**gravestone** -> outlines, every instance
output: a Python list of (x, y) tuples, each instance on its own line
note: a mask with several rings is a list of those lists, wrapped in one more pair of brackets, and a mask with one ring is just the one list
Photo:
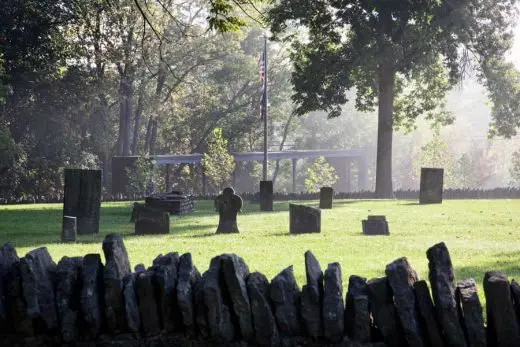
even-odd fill
[(273, 211), (273, 182), (271, 181), (260, 181), (260, 210), (263, 211)]
[(301, 205), (289, 204), (290, 220), (290, 234), (315, 233), (321, 233), (321, 212), (319, 209), (307, 206)]
[(64, 242), (75, 242), (76, 240), (77, 228), (77, 218), (72, 216), (63, 216), (62, 233), (61, 240)]
[(136, 202), (134, 202), (131, 217), (130, 222), (135, 223), (135, 222), (138, 218), (140, 213), (145, 211), (148, 212), (166, 212), (159, 209), (148, 206), (142, 203)]
[(81, 235), (94, 234), (99, 233), (100, 204), (101, 202), (101, 170), (70, 169), (65, 169), (64, 199), (63, 206), (63, 216), (72, 216), (77, 218), (77, 233)]
[(334, 190), (330, 187), (322, 187), (320, 190), (320, 209), (332, 209), (333, 197)]
[(423, 204), (442, 203), (443, 189), (443, 176), (444, 170), (436, 168), (421, 168), (420, 194), (419, 203)]
[(140, 213), (138, 218), (135, 223), (135, 235), (160, 234), (169, 234), (169, 215), (167, 212), (153, 211), (145, 211)]
[(240, 212), (243, 204), (241, 197), (235, 194), (233, 188), (227, 187), (223, 191), (214, 201), (214, 205), (217, 212), (219, 212), (219, 222), (217, 230), (217, 234), (224, 233), (240, 233), (237, 224), (237, 213)]
[(367, 220), (362, 220), (363, 235), (390, 235), (389, 229), (388, 227), (388, 223), (385, 216), (368, 216)]

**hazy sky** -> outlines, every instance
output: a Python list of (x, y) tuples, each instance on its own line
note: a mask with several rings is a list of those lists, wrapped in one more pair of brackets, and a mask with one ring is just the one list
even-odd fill
[(515, 33), (515, 44), (511, 53), (511, 57), (517, 67), (520, 68), (520, 23), (518, 24), (516, 28)]

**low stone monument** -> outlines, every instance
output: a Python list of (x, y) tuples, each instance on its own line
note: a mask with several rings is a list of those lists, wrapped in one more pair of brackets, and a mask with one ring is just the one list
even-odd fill
[(315, 233), (321, 233), (321, 212), (319, 209), (303, 205), (289, 204), (290, 220), (290, 234)]
[(135, 222), (139, 217), (140, 213), (145, 212), (165, 212), (163, 210), (148, 206), (145, 204), (138, 202), (134, 202), (131, 217), (130, 222), (135, 223)]
[(366, 235), (390, 235), (389, 229), (388, 227), (388, 223), (385, 216), (368, 216), (367, 220), (362, 220), (363, 234)]
[(135, 235), (160, 234), (169, 234), (169, 215), (167, 212), (157, 211), (144, 211), (139, 214), (139, 216), (135, 222)]
[(237, 215), (241, 210), (243, 203), (242, 198), (234, 193), (234, 189), (230, 187), (226, 187), (223, 191), (214, 201), (214, 205), (217, 212), (219, 212), (219, 222), (216, 234), (225, 233), (240, 233), (237, 225)]
[(443, 176), (444, 170), (437, 168), (421, 168), (420, 193), (419, 200), (420, 204), (425, 204), (442, 203), (443, 191)]
[(320, 190), (320, 206), (319, 204), (320, 209), (332, 209), (333, 199), (334, 190), (330, 187), (322, 187)]
[(95, 170), (71, 169), (65, 169), (65, 174), (63, 212), (63, 216), (73, 216), (77, 218), (77, 233), (81, 235), (94, 234), (99, 234), (100, 207), (101, 203), (101, 170)]
[(260, 210), (263, 211), (273, 211), (273, 182), (271, 181), (260, 181)]
[(64, 242), (75, 242), (76, 240), (77, 228), (77, 221), (76, 217), (70, 216), (63, 216), (62, 233), (61, 240)]

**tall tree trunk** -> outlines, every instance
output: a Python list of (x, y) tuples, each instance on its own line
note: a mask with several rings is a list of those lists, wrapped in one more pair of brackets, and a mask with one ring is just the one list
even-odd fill
[(392, 175), (392, 148), (393, 126), (393, 106), (394, 94), (395, 72), (394, 68), (389, 64), (382, 63), (379, 68), (379, 96), (378, 119), (377, 165), (376, 174), (376, 187), (375, 194), (376, 198), (393, 198)]
[(120, 78), (120, 87), (119, 91), (120, 97), (120, 111), (119, 134), (118, 155), (128, 156), (130, 153), (130, 138), (132, 121), (132, 105), (133, 87), (133, 83), (132, 79), (129, 74), (123, 73)]
[(150, 146), (152, 131), (154, 119), (153, 115), (150, 115), (147, 125), (145, 137), (144, 152), (144, 153), (149, 154), (150, 154)]
[[(141, 118), (144, 106), (145, 89), (146, 85), (144, 78), (144, 73), (143, 71), (141, 78), (141, 82), (139, 88), (138, 100), (136, 110), (135, 112), (134, 127), (132, 142), (132, 149), (131, 151), (132, 155), (137, 155), (138, 151), (139, 137), (141, 130)], [(145, 69), (141, 70), (145, 71)]]

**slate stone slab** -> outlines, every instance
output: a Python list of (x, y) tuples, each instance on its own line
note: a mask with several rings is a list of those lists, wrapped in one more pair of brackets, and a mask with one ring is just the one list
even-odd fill
[(513, 299), (515, 311), (518, 318), (520, 319), (520, 284), (516, 281), (513, 279), (511, 282), (511, 294)]
[(243, 203), (242, 198), (234, 193), (233, 188), (227, 187), (223, 191), (214, 201), (214, 206), (217, 212), (219, 212), (219, 222), (216, 233), (218, 234), (225, 233), (239, 233), (237, 222), (237, 214), (241, 211)]
[(323, 309), (322, 313), (324, 330), (324, 335), (330, 342), (338, 342), (342, 340), (344, 333), (344, 314), (343, 291), (341, 267), (339, 263), (330, 263), (325, 271), (324, 280), (324, 286)]
[(147, 270), (148, 271), (137, 273), (135, 281), (135, 285), (139, 307), (141, 325), (143, 334), (146, 336), (151, 336), (159, 334), (161, 330), (158, 307), (157, 303), (154, 296), (154, 287), (151, 279), (154, 277), (154, 272)]
[(195, 284), (201, 277), (200, 273), (193, 264), (191, 253), (185, 253), (180, 258), (178, 275), (177, 294), (178, 306), (182, 315), (182, 321), (185, 333), (188, 338), (196, 338), (196, 326), (195, 322), (196, 312), (195, 301), (194, 297), (195, 293)]
[(241, 340), (246, 341), (250, 340), (254, 334), (251, 310), (246, 284), (246, 279), (249, 274), (249, 269), (242, 258), (234, 254), (226, 254), (221, 256), (222, 271), (228, 292), (230, 296), (233, 310), (238, 319), (240, 336)]
[(388, 280), (393, 292), (395, 305), (403, 328), (406, 340), (410, 346), (415, 346), (419, 347), (424, 345), (421, 335), (420, 327), (416, 310), (416, 304), (415, 295), (413, 287), (414, 283), (417, 282), (418, 278), (416, 273), (405, 258), (400, 258), (387, 265), (385, 272)]
[(301, 205), (289, 204), (290, 222), (290, 234), (315, 233), (321, 233), (321, 210), (312, 207)]
[(355, 317), (354, 298), (360, 295), (367, 295), (367, 288), (366, 279), (362, 277), (355, 275), (351, 275), (349, 279), (348, 289), (347, 291), (345, 303), (345, 313), (344, 317), (345, 321), (345, 334), (352, 339), (355, 338), (354, 325), (355, 327)]
[(260, 210), (263, 211), (273, 211), (273, 182), (271, 181), (260, 181)]
[(457, 284), (456, 295), (458, 306), (461, 310), (461, 314), (464, 323), (466, 340), (469, 346), (474, 347), (482, 347), (487, 346), (486, 333), (483, 317), (481, 304), (478, 295), (476, 282), (472, 279), (468, 279), (463, 281), (462, 281)]
[(333, 203), (333, 196), (334, 192), (333, 188), (329, 187), (323, 187), (321, 188), (320, 189), (320, 203), (319, 205), (320, 209), (332, 209)]
[(110, 234), (105, 237), (102, 247), (106, 260), (104, 270), (104, 296), (106, 321), (109, 331), (113, 333), (124, 331), (125, 327), (125, 306), (123, 294), (123, 279), (131, 273), (131, 269), (126, 249), (123, 240), (120, 235)]
[(294, 276), (293, 267), (291, 266), (285, 269), (272, 279), (270, 289), (270, 297), (273, 303), (275, 315), (279, 330), (282, 337), (287, 337), (298, 336), (301, 334), (300, 323), (300, 311), (301, 293)]
[(123, 294), (125, 313), (126, 330), (137, 334), (140, 330), (141, 324), (139, 308), (137, 298), (135, 282), (136, 274), (128, 274), (123, 280)]
[(62, 230), (62, 234), (61, 238), (62, 242), (74, 242), (76, 241), (77, 229), (77, 218), (72, 216), (63, 216)]
[(16, 261), (5, 275), (6, 290), (7, 316), (12, 322), (13, 332), (23, 337), (34, 336), (34, 329), (32, 319), (28, 316), (26, 300), (25, 302), (22, 286), (22, 277), (20, 271), (20, 262)]
[(460, 319), (455, 298), (455, 276), (449, 252), (445, 244), (442, 242), (435, 245), (427, 250), (427, 257), (429, 261), (429, 278), (432, 288), (433, 301), (437, 310), (439, 321), (446, 338), (446, 342), (451, 346), (466, 346), (463, 330), (459, 323)]
[(95, 339), (100, 334), (104, 310), (103, 303), (103, 266), (101, 262), (101, 258), (99, 254), (87, 254), (83, 259), (83, 263), (80, 270), (81, 290), (80, 295), (81, 329), (85, 338), (90, 339)]
[(310, 250), (305, 253), (305, 261), (307, 284), (302, 287), (301, 300), (301, 314), (304, 326), (305, 326), (307, 335), (316, 340), (318, 337), (323, 336), (322, 315), (323, 293), (323, 273), (320, 264)]
[(159, 308), (159, 311), (161, 326), (168, 332), (180, 331), (182, 327), (182, 317), (179, 308), (177, 298), (177, 286), (178, 276), (179, 256), (177, 252), (164, 255), (159, 255), (153, 262), (152, 271), (153, 269), (153, 284), (155, 289), (157, 304)]
[(261, 346), (278, 346), (280, 342), (280, 338), (278, 329), (269, 297), (269, 283), (266, 277), (260, 273), (256, 272), (249, 275), (247, 279), (247, 290), (249, 297), (254, 326), (255, 336), (256, 343)]
[(414, 286), (417, 304), (418, 313), (422, 328), (425, 334), (425, 338), (427, 338), (430, 346), (435, 347), (441, 347), (445, 345), (442, 338), (441, 329), (438, 321), (437, 312), (434, 307), (426, 281), (421, 280), (414, 283)]
[(83, 257), (76, 257), (72, 258), (64, 257), (58, 262), (56, 273), (56, 304), (61, 335), (63, 342), (72, 342), (78, 339), (79, 333), (78, 327), (79, 323), (80, 290), (81, 286), (80, 279), (80, 271), (83, 261)]
[(442, 203), (443, 191), (443, 178), (444, 170), (437, 168), (421, 168), (420, 193), (420, 199), (419, 197), (420, 204)]
[(194, 286), (194, 300), (195, 316), (195, 320), (197, 331), (198, 336), (203, 339), (208, 339), (210, 335), (209, 334), (208, 320), (207, 318), (205, 301), (204, 300), (204, 282), (203, 277), (198, 278)]
[(387, 278), (383, 277), (384, 278), (376, 278), (372, 279), (367, 282), (367, 290), (371, 312), (372, 312), (374, 323), (381, 333), (386, 344), (392, 347), (396, 347), (405, 343), (399, 333), (398, 327), (399, 323), (393, 300), (393, 294), (389, 285)]
[(354, 309), (355, 313), (354, 328), (354, 340), (363, 343), (369, 343), (371, 340), (371, 320), (369, 306), (369, 301), (368, 296), (364, 295), (361, 295), (354, 297)]
[(95, 234), (99, 233), (99, 226), (102, 182), (100, 170), (65, 169), (63, 214), (65, 216), (73, 216), (77, 218), (77, 232), (81, 235)]
[(162, 210), (162, 209), (147, 205), (143, 203), (138, 202), (134, 202), (130, 220), (130, 222), (134, 223), (138, 219), (141, 212), (167, 212)]
[(35, 326), (38, 331), (47, 332), (58, 328), (58, 320), (53, 282), (53, 277), (56, 270), (56, 265), (52, 259), (46, 247), (42, 247), (31, 251), (24, 257), (20, 259), (20, 271), (22, 279), (22, 287), (25, 300), (27, 304), (27, 312), (29, 317), (34, 320)]
[(362, 220), (362, 227), (364, 235), (390, 235), (388, 224), (385, 216), (368, 216), (367, 220)]
[(10, 242), (9, 242), (0, 247), (0, 331), (5, 332), (9, 331), (12, 327), (12, 323), (8, 317), (7, 302), (6, 303), (7, 295), (7, 287), (8, 283), (9, 275), (14, 269), (15, 264), (19, 262), (19, 258), (15, 249)]
[(484, 277), (484, 290), (486, 299), (487, 321), (487, 341), (489, 346), (516, 346), (520, 340), (519, 328), (512, 302), (510, 286), (508, 279), (506, 275), (498, 272), (487, 272)]
[(211, 341), (218, 344), (225, 344), (231, 342), (235, 336), (235, 328), (232, 321), (231, 314), (231, 303), (224, 298), (224, 293), (220, 285), (224, 280), (221, 274), (221, 262), (220, 257), (214, 257), (211, 261), (209, 269), (203, 274), (204, 284), (204, 300), (207, 311), (207, 319)]
[(139, 214), (139, 218), (135, 221), (135, 234), (138, 235), (165, 234), (169, 234), (169, 214), (165, 212), (148, 211), (144, 211)]

